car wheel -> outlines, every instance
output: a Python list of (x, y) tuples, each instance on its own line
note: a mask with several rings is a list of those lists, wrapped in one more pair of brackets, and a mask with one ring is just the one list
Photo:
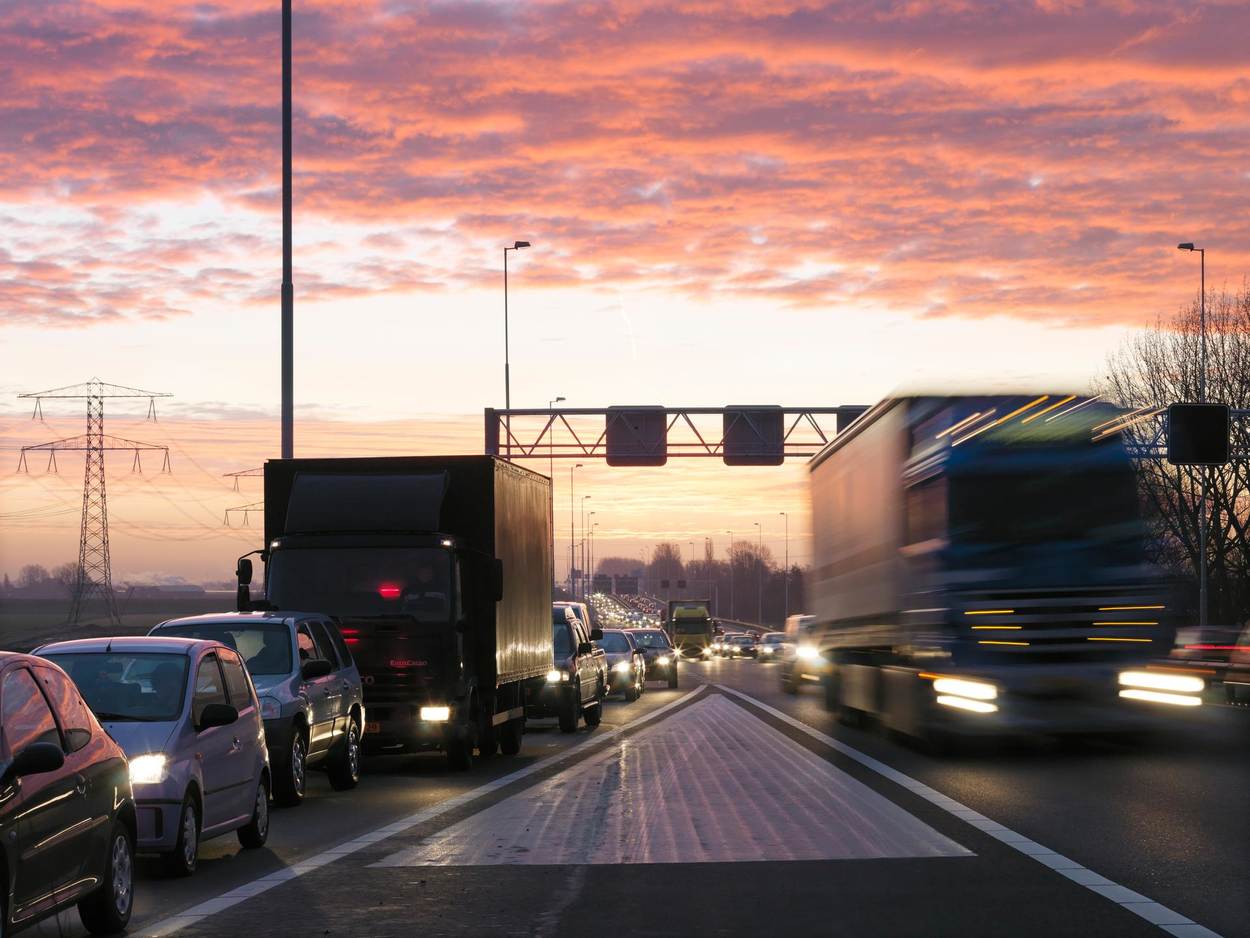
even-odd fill
[(123, 823), (115, 822), (109, 841), (102, 883), (94, 892), (78, 904), (80, 918), (85, 928), (93, 934), (113, 934), (124, 931), (130, 919), (133, 905), (134, 846), (131, 833)]
[(574, 733), (577, 728), (580, 709), (580, 687), (576, 685), (565, 695), (558, 713), (559, 727), (562, 733)]
[(361, 745), (360, 728), (356, 719), (352, 717), (349, 721), (348, 730), (341, 745), (329, 761), (327, 768), (331, 787), (339, 791), (354, 789), (360, 780)]
[(674, 689), (678, 688), (678, 674), (675, 665), (671, 667), (668, 679), (668, 686), (670, 689)]
[(200, 824), (199, 815), (195, 800), (188, 794), (184, 799), (180, 811), (177, 836), (173, 850), (163, 855), (162, 859), (164, 868), (171, 876), (186, 877), (194, 873), (197, 866)]
[(792, 666), (788, 669), (782, 671), (780, 685), (783, 692), (790, 695), (796, 695), (798, 692), (798, 685), (795, 672), (797, 666)]
[(499, 743), (501, 754), (509, 756), (517, 755), (521, 751), (525, 719), (521, 717), (509, 721), (499, 728)]
[(307, 742), (301, 726), (297, 726), (292, 729), (291, 741), (286, 752), (275, 767), (275, 794), (277, 803), (286, 806), (297, 806), (304, 800), (306, 786), (307, 760)]
[(257, 790), (254, 802), (253, 812), (248, 824), (236, 831), (240, 845), (247, 849), (257, 849), (262, 847), (266, 844), (269, 828), (269, 792), (266, 780), (262, 777), (257, 786)]
[(623, 687), (623, 697), (626, 702), (632, 702), (637, 700), (639, 696), (638, 682), (631, 677), (630, 681)]

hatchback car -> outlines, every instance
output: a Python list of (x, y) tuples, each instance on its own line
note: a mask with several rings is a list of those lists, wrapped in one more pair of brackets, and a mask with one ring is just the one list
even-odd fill
[(235, 831), (244, 848), (259, 848), (266, 842), (269, 826), (270, 775), (259, 703), (240, 656), (219, 642), (176, 638), (131, 637), (90, 639), (57, 643), (38, 648), (34, 653), (64, 668), (100, 721), (129, 757), (129, 778), (137, 805), (138, 851), (159, 854), (170, 873), (185, 876), (195, 872), (200, 841)]
[(308, 767), (324, 766), (335, 790), (353, 789), (360, 779), (361, 741), (365, 723), (361, 675), (345, 640), (334, 623), (326, 616), (294, 612), (231, 613), (180, 618), (161, 623), (149, 633), (217, 640), (237, 650), (243, 657), (258, 693), (274, 780), (274, 799), (281, 805), (298, 805), (305, 797)]
[(605, 629), (597, 643), (606, 652), (609, 671), (609, 694), (620, 693), (628, 703), (637, 700), (645, 688), (646, 676), (646, 656), (636, 645), (630, 631), (619, 629)]
[(758, 657), (756, 640), (753, 635), (743, 634), (737, 634), (727, 640), (725, 644), (725, 653), (727, 657)]
[(773, 660), (781, 660), (787, 649), (786, 636), (785, 632), (770, 632), (764, 634), (757, 645), (759, 659), (764, 661)]
[(53, 663), (27, 655), (0, 652), (0, 848), (5, 876), (0, 898), (0, 933), (25, 927), (76, 903), (82, 923), (91, 933), (113, 933), (125, 929), (132, 911), (136, 817), (125, 755), (99, 724), (66, 674)]
[(630, 634), (634, 642), (646, 659), (646, 680), (666, 680), (670, 689), (678, 688), (678, 663), (679, 657), (666, 632), (659, 628), (630, 630)]

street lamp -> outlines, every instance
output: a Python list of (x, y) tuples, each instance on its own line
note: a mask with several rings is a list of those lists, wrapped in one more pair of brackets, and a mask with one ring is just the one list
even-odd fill
[(580, 506), (581, 526), (581, 553), (583, 594), (584, 592), (585, 565), (586, 563), (586, 541), (587, 537), (586, 516), (586, 510), (585, 501), (592, 497), (589, 495), (585, 495), (581, 497)]
[(762, 624), (762, 597), (763, 575), (762, 532), (762, 523), (758, 522), (753, 522), (754, 526), (758, 528), (758, 546), (757, 553), (758, 573), (757, 596), (757, 624)]
[(575, 597), (574, 588), (575, 546), (575, 513), (574, 490), (574, 470), (584, 466), (580, 463), (570, 467), (570, 554), (569, 577), (569, 587), (570, 595)]
[[(594, 593), (594, 542), (595, 530), (600, 524), (592, 521), (590, 526), (589, 545), (588, 580), (591, 593)], [(592, 511), (589, 516), (593, 517), (597, 513)]]
[(783, 511), (778, 514), (785, 519), (785, 564), (783, 577), (784, 589), (784, 615), (787, 620), (789, 616), (788, 595), (788, 580), (789, 572), (788, 549), (788, 513)]
[[(505, 409), (510, 412), (510, 364), (509, 341), (508, 300), (508, 252), (512, 250), (518, 250), (531, 247), (530, 241), (514, 241), (513, 247), (503, 247), (504, 287), (504, 318), (505, 340)], [(511, 451), (510, 414), (508, 413), (505, 423), (509, 454)]]
[(735, 609), (736, 611), (734, 580), (733, 536), (732, 531), (725, 531), (729, 538), (727, 552), (727, 559), (729, 564), (730, 580), (730, 620), (736, 621)]
[[(1199, 627), (1207, 626), (1207, 516), (1208, 466), (1200, 467), (1201, 476), (1199, 522)], [(1207, 342), (1205, 314), (1205, 249), (1196, 247), (1192, 241), (1177, 245), (1179, 250), (1200, 253), (1200, 347), (1199, 402), (1206, 403)]]
[[(551, 550), (553, 583), (555, 576), (555, 560), (554, 556), (555, 546), (554, 511), (554, 464), (553, 441), (553, 430), (549, 425), (549, 477), (551, 478), (553, 491), (550, 546)], [(554, 404), (565, 400), (563, 396), (559, 396), (549, 402), (549, 409), (553, 408)]]

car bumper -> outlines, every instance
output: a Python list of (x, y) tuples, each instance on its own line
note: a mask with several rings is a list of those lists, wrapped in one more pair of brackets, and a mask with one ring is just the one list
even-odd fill
[(135, 798), (137, 830), (136, 852), (145, 853), (167, 852), (173, 850), (177, 839), (182, 805), (182, 799), (158, 798)]
[(420, 720), (420, 706), (412, 704), (381, 704), (371, 705), (367, 712), (362, 745), (366, 752), (406, 750), (419, 751), (443, 748), (449, 739), (464, 729), (454, 709), (449, 720), (445, 721)]
[(558, 716), (561, 709), (567, 706), (567, 701), (572, 698), (575, 688), (572, 683), (563, 682), (559, 683), (545, 683), (528, 695), (526, 703), (526, 715), (536, 718), (546, 718)]
[(658, 680), (666, 680), (677, 668), (677, 664), (675, 659), (671, 659), (668, 663), (661, 664), (655, 661), (648, 661), (646, 666), (645, 681)]

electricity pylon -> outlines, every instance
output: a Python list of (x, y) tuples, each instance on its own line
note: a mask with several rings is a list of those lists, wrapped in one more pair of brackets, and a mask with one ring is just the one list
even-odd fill
[(58, 451), (84, 451), (86, 455), (78, 566), (73, 591), (69, 622), (74, 625), (80, 621), (85, 603), (96, 594), (102, 597), (110, 624), (120, 624), (115, 594), (112, 587), (104, 455), (107, 450), (133, 451), (132, 471), (142, 471), (140, 457), (141, 451), (160, 451), (163, 455), (162, 472), (170, 471), (168, 447), (110, 436), (104, 433), (104, 399), (109, 398), (147, 398), (149, 402), (147, 419), (156, 421), (155, 399), (172, 395), (104, 383), (95, 377), (86, 383), (20, 395), (35, 400), (33, 419), (42, 419), (42, 401), (49, 399), (86, 400), (87, 432), (83, 435), (21, 448), (18, 471), (28, 471), (27, 452), (49, 452), (49, 471), (57, 471), (55, 455)]

